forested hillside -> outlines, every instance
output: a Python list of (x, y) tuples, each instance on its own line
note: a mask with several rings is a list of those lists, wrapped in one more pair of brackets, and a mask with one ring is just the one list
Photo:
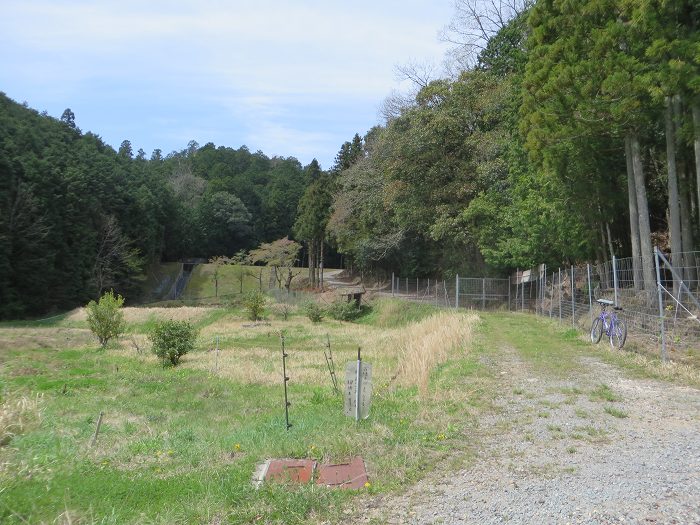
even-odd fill
[[(484, 2), (457, 0), (457, 14), (450, 27), (456, 34), (452, 74), (439, 79), (408, 70), (416, 88), (415, 97), (391, 97), (384, 105), (385, 122), (341, 145), (334, 167), (324, 172), (315, 160), (304, 169), (296, 159), (269, 158), (261, 153), (193, 143), (164, 157), (157, 149), (148, 160), (142, 150), (134, 155), (127, 140), (116, 152), (91, 133), (80, 133), (70, 109), (57, 121), (0, 96), (0, 316), (13, 316), (73, 305), (113, 286), (128, 294), (150, 262), (233, 254), (288, 235), (305, 243), (305, 259), (312, 268), (320, 267), (330, 252), (342, 254), (345, 266), (366, 271), (431, 276), (502, 274), (544, 262), (550, 266), (630, 255), (645, 262), (634, 272), (642, 287), (653, 286), (652, 244), (676, 253), (697, 250), (700, 231), (700, 6), (696, 1), (605, 0)], [(314, 285), (318, 275), (311, 269), (308, 276)]]
[(502, 3), (489, 4), (462, 0), (456, 29), (469, 36), (478, 35), (484, 44), (480, 47), (464, 42), (462, 52), (477, 58), (455, 78), (430, 80), (413, 71), (419, 90), (414, 100), (393, 102), (386, 126), (372, 130), (364, 142), (365, 156), (341, 174), (328, 230), (359, 266), (381, 266), (414, 275), (503, 271), (545, 263), (555, 267), (565, 262), (605, 260), (613, 254), (641, 256), (651, 261), (652, 241), (675, 252), (697, 250), (700, 177), (700, 3), (687, 1), (541, 1)]
[(138, 284), (151, 264), (163, 260), (231, 254), (257, 246), (260, 242), (290, 235), (298, 203), (309, 178), (297, 159), (269, 158), (259, 152), (191, 143), (185, 150), (164, 156), (156, 149), (148, 160), (143, 150), (134, 154), (126, 140), (116, 152), (96, 135), (79, 131), (72, 111), (66, 110), (59, 121), (16, 103), (0, 93), (0, 317), (13, 317), (75, 306), (113, 287), (133, 300), (138, 298)]

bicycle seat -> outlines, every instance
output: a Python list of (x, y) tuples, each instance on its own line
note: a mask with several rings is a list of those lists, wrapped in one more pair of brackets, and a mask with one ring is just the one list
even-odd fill
[(614, 306), (614, 310), (618, 311), (622, 311), (623, 309), (622, 307), (618, 306)]
[(607, 305), (609, 306), (614, 304), (614, 302), (609, 300), (603, 299), (598, 299), (597, 302), (602, 305)]

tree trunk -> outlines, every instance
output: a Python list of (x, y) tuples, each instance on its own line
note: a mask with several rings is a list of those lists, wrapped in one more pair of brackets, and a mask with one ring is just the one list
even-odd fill
[(318, 240), (314, 238), (313, 245), (313, 257), (312, 280), (312, 285), (314, 289), (318, 287)]
[(698, 212), (698, 218), (700, 222), (700, 105), (696, 103), (692, 105), (692, 110), (694, 134), (694, 149), (695, 157), (696, 179), (697, 200)]
[[(692, 182), (686, 168), (687, 168), (682, 156), (679, 165), (679, 190), (683, 256), (679, 261), (682, 268), (681, 277), (687, 281), (696, 281), (696, 276), (691, 266), (690, 254), (694, 249), (692, 215), (692, 211), (690, 199)], [(678, 152), (683, 151), (683, 145), (681, 137), (681, 128), (683, 121), (681, 97), (676, 95), (673, 101), (676, 147)]]
[(605, 229), (607, 236), (607, 245), (610, 253), (611, 259), (615, 256), (614, 249), (612, 242), (612, 240), (609, 223), (607, 220), (605, 223)]
[(628, 201), (630, 225), (631, 243), (633, 263), (633, 278), (635, 291), (642, 289), (642, 282), (640, 262), (641, 250), (640, 244), (639, 223), (634, 175), (632, 163), (631, 146), (629, 137), (625, 137), (625, 149), (627, 172)]
[(308, 243), (308, 279), (309, 283), (313, 286), (313, 275), (312, 271), (313, 267), (313, 240), (309, 240)]
[[(680, 254), (683, 250), (682, 245), (681, 220), (680, 212), (677, 167), (676, 160), (676, 150), (675, 129), (673, 116), (674, 108), (670, 97), (666, 97), (665, 124), (666, 144), (668, 175), (668, 198), (669, 220), (669, 228), (671, 251), (672, 258), (680, 258)], [(674, 295), (678, 296), (679, 288), (679, 283), (675, 278), (673, 284)]]
[(320, 270), (320, 283), (321, 291), (325, 290), (324, 289), (324, 243), (322, 239), (321, 238), (320, 247), (320, 262), (319, 266)]
[(637, 204), (639, 216), (640, 242), (641, 253), (643, 268), (644, 289), (648, 294), (649, 299), (653, 297), (652, 292), (655, 287), (653, 252), (651, 238), (650, 222), (646, 190), (640, 146), (637, 135), (631, 135), (630, 140), (633, 163), (633, 168), (637, 198)]
[[(694, 149), (696, 177), (696, 190), (697, 194), (696, 205), (696, 211), (698, 223), (700, 224), (700, 105), (696, 102), (693, 103), (691, 108), (693, 121), (694, 139)], [(694, 262), (697, 267), (698, 262), (697, 257)], [(697, 284), (700, 288), (700, 283)]]

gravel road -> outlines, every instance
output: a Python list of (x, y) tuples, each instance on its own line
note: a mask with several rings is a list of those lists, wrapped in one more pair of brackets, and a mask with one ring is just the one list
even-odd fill
[(346, 518), (352, 522), (431, 524), (700, 524), (700, 390), (644, 379), (633, 379), (616, 368), (592, 356), (578, 357), (580, 365), (574, 377), (560, 378), (533, 371), (514, 349), (504, 348), (498, 363), (490, 362), (502, 384), (499, 413), (480, 422), (479, 432), (482, 445), (477, 459), (468, 469), (447, 475), (436, 472), (401, 494), (377, 497), (366, 502)]

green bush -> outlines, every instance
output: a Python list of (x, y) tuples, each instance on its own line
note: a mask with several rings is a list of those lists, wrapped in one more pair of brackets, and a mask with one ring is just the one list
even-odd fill
[(257, 290), (246, 293), (244, 296), (242, 302), (248, 317), (251, 321), (257, 321), (262, 319), (264, 313), (266, 300), (265, 295), (261, 292)]
[(149, 338), (153, 345), (152, 350), (163, 362), (164, 367), (168, 363), (175, 367), (179, 362), (181, 357), (193, 349), (197, 335), (197, 330), (192, 324), (186, 321), (166, 320), (157, 323), (151, 332)]
[(117, 338), (124, 333), (126, 325), (122, 308), (125, 299), (120, 295), (115, 296), (113, 291), (111, 290), (100, 297), (99, 302), (90, 301), (86, 307), (87, 313), (87, 320), (89, 328), (97, 337), (103, 349), (110, 339)]
[(308, 302), (302, 307), (306, 315), (313, 323), (317, 323), (321, 322), (324, 316), (325, 312), (323, 308), (319, 304), (315, 302)]
[(351, 321), (357, 319), (362, 312), (356, 305), (354, 301), (349, 302), (342, 299), (340, 299), (333, 302), (328, 308), (328, 315), (333, 319), (341, 321)]

